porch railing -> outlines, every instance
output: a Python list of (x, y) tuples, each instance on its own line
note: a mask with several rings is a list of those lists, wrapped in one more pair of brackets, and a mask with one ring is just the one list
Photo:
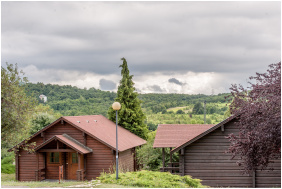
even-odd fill
[(168, 167), (164, 167), (160, 168), (160, 171), (163, 172), (169, 172), (173, 174), (179, 174), (180, 169), (179, 168), (179, 162), (171, 162), (173, 163), (168, 163)]
[(86, 170), (84, 169), (79, 169), (81, 170), (77, 170), (77, 180), (82, 181), (84, 181), (86, 178)]
[(46, 169), (44, 168), (36, 170), (35, 171), (35, 175), (36, 181), (40, 181), (45, 179), (46, 177)]

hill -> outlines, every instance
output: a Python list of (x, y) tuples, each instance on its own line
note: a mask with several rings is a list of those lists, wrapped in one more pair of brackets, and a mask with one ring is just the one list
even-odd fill
[[(203, 123), (203, 114), (196, 115), (192, 111), (195, 104), (206, 101), (207, 113), (207, 121), (210, 123), (215, 123), (221, 121), (223, 118), (224, 113), (227, 109), (228, 100), (224, 97), (229, 94), (224, 94), (212, 95), (212, 96), (200, 94), (195, 95), (181, 94), (139, 94), (139, 97), (142, 101), (142, 108), (147, 117), (147, 124), (151, 130), (155, 130), (157, 125), (157, 124), (180, 123)], [(108, 108), (112, 105), (116, 96), (114, 92), (103, 91), (94, 88), (86, 89), (80, 89), (74, 86), (67, 85), (63, 86), (50, 84), (36, 83), (38, 84), (28, 83), (25, 86), (26, 93), (31, 96), (37, 99), (39, 103), (48, 104), (51, 108), (65, 116), (88, 115), (100, 114), (107, 117)], [(47, 98), (47, 102), (44, 103), (39, 97), (43, 93)]]

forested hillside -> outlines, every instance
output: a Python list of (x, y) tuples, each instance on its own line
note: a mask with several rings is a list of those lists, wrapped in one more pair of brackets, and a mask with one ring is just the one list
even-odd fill
[[(201, 94), (196, 95), (180, 94), (140, 94), (139, 97), (142, 101), (142, 108), (147, 118), (147, 124), (151, 130), (155, 130), (158, 124), (170, 124), (174, 123), (179, 124), (179, 123), (186, 124), (204, 123), (203, 118), (203, 102), (206, 101), (207, 123), (218, 123), (224, 118), (224, 114), (228, 108), (227, 107), (228, 100), (225, 98), (229, 94), (222, 94), (209, 96)], [(103, 91), (94, 88), (86, 89), (80, 89), (74, 86), (67, 85), (63, 86), (39, 83), (35, 84), (29, 83), (25, 85), (26, 93), (30, 96), (35, 97), (40, 103), (44, 104), (44, 102), (39, 99), (39, 95), (44, 94), (48, 99), (46, 103), (57, 112), (65, 116), (102, 114), (107, 117), (107, 112), (116, 97), (116, 93), (112, 92)]]
[(63, 86), (48, 84), (45, 85), (42, 83), (33, 84), (29, 82), (26, 86), (26, 91), (28, 95), (33, 96), (39, 100), (40, 104), (44, 102), (39, 99), (39, 95), (44, 94), (47, 98), (47, 103), (51, 108), (65, 116), (86, 115), (90, 115), (101, 114), (107, 117), (107, 111), (113, 102), (116, 96), (116, 93), (103, 91), (94, 88), (86, 89), (80, 89), (74, 86), (67, 85)]

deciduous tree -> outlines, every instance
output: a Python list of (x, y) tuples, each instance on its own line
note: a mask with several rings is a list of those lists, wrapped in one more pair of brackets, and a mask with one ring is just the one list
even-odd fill
[(24, 90), (24, 84), (28, 81), (26, 77), (22, 76), (25, 74), (23, 72), (18, 70), (17, 63), (15, 66), (7, 63), (7, 68), (1, 67), (1, 127), (2, 147), (10, 147), (18, 142), (28, 135), (28, 122), (29, 118), (32, 113), (32, 110), (35, 105), (35, 99), (27, 97), (27, 96)]
[(242, 159), (237, 163), (242, 166), (246, 172), (247, 172), (257, 169), (265, 169), (271, 161), (273, 159), (279, 158), (281, 154), (281, 62), (278, 63), (270, 65), (266, 73), (257, 73), (255, 77), (250, 77), (251, 80), (255, 80), (255, 83), (249, 83), (251, 87), (246, 89), (240, 85), (232, 85), (231, 89), (231, 93), (234, 98), (230, 106), (230, 110), (231, 114), (238, 116), (239, 120), (237, 123), (240, 131), (238, 135), (231, 134), (229, 137), (232, 143), (228, 151), (234, 155), (232, 156), (238, 156)]

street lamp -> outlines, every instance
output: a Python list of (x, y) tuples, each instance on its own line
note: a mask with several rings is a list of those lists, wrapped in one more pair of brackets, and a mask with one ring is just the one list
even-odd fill
[(121, 104), (118, 102), (114, 102), (112, 105), (113, 110), (114, 110), (116, 111), (116, 181), (118, 178), (118, 126), (117, 128), (118, 120), (118, 114), (117, 112), (121, 107)]

